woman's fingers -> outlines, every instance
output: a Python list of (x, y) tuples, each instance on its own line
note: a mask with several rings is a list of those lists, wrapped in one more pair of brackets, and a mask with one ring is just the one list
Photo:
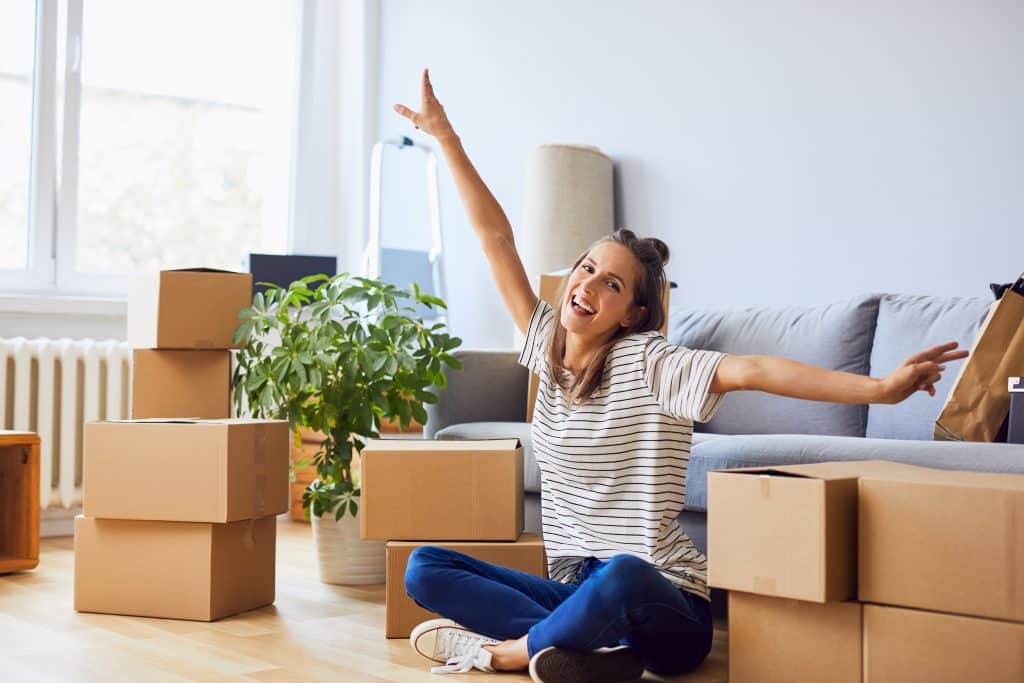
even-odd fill
[(969, 356), (969, 350), (960, 350), (960, 351), (945, 353), (938, 358), (938, 362), (942, 363), (954, 360), (959, 360), (965, 358)]
[(418, 113), (402, 104), (395, 104), (393, 108), (395, 112), (408, 119), (417, 125)]
[(953, 351), (959, 344), (954, 341), (939, 345), (909, 357), (905, 363), (910, 364), (933, 361), (939, 363), (944, 363), (963, 359), (969, 357), (969, 351), (965, 349)]
[(432, 101), (436, 101), (436, 97), (433, 90), (429, 77), (429, 69), (424, 69), (422, 81), (422, 98), (424, 102)]
[(909, 363), (915, 363), (932, 360), (953, 349), (959, 344), (954, 341), (938, 345), (913, 355), (908, 360)]
[(429, 77), (429, 71), (424, 69), (422, 76), (422, 103), (418, 112), (402, 104), (395, 104), (393, 108), (395, 112), (410, 120), (416, 128), (438, 139), (447, 138), (453, 136), (454, 132), (442, 105), (435, 99)]

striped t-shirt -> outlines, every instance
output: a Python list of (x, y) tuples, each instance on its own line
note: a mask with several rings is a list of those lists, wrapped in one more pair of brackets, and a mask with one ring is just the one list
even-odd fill
[(635, 555), (655, 565), (667, 579), (689, 592), (708, 598), (706, 558), (680, 528), (677, 519), (684, 506), (687, 471), (694, 420), (707, 421), (716, 411), (724, 395), (709, 393), (712, 376), (724, 354), (713, 351), (697, 351), (670, 344), (659, 332), (632, 333), (618, 340), (609, 351), (600, 388), (586, 402), (573, 408), (549, 370), (547, 345), (555, 324), (553, 308), (541, 299), (532, 315), (519, 362), (540, 376), (531, 432), (533, 451), (541, 472), (542, 525), (550, 578), (563, 582), (572, 580), (582, 558), (608, 559), (617, 554)]

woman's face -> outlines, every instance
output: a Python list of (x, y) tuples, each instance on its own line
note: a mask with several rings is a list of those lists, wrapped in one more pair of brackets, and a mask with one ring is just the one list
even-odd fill
[(591, 250), (570, 274), (562, 305), (560, 321), (567, 331), (589, 340), (602, 341), (610, 337), (618, 327), (629, 327), (643, 311), (634, 306), (634, 293), (639, 274), (639, 265), (632, 253), (626, 246), (613, 242), (602, 242)]

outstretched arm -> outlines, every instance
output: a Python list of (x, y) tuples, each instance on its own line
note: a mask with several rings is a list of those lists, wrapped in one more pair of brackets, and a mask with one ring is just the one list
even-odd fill
[(788, 397), (826, 402), (863, 404), (874, 403), (899, 403), (917, 391), (927, 391), (931, 397), (935, 395), (934, 384), (939, 381), (946, 362), (967, 358), (967, 350), (954, 351), (958, 342), (948, 342), (911, 356), (887, 376), (876, 378), (845, 372), (830, 370), (779, 357), (763, 355), (728, 355), (719, 363), (710, 388), (710, 392), (719, 393), (737, 390), (757, 390)]
[(394, 106), (395, 111), (412, 122), (416, 127), (433, 136), (438, 142), (452, 174), (466, 212), (488, 260), (499, 291), (518, 329), (526, 334), (530, 319), (538, 300), (531, 286), (523, 264), (515, 246), (512, 228), (503, 210), (483, 181), (468, 157), (443, 108), (434, 93), (426, 68), (422, 76), (421, 91), (422, 103), (418, 112), (400, 104)]

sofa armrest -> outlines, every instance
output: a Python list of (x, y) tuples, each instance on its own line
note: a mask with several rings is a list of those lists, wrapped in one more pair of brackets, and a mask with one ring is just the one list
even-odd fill
[(447, 386), (441, 390), (434, 389), (439, 403), (426, 405), (428, 420), (424, 430), (424, 437), (432, 439), (436, 432), (452, 424), (483, 421), (524, 422), (526, 417), (527, 390), (529, 373), (527, 369), (518, 363), (518, 350), (480, 350), (457, 350), (452, 354), (463, 366), (463, 370), (453, 370), (445, 366), (443, 370), (447, 380)]

